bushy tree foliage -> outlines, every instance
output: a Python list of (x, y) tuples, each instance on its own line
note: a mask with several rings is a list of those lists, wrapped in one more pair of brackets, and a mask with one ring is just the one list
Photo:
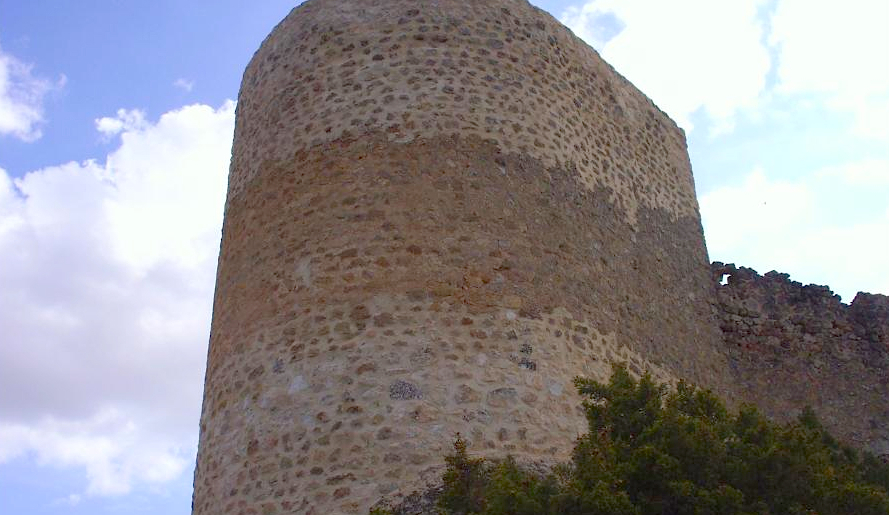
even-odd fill
[(714, 394), (681, 381), (673, 392), (647, 375), (636, 381), (623, 366), (617, 366), (607, 384), (577, 378), (576, 386), (585, 399), (583, 404), (589, 424), (589, 433), (577, 440), (571, 460), (544, 478), (522, 469), (512, 458), (494, 464), (468, 455), (464, 439), (456, 439), (454, 455), (448, 456), (440, 507), (445, 513), (467, 515), (779, 515), (889, 515), (889, 468), (873, 456), (856, 452), (833, 439), (808, 407), (795, 422), (783, 425), (774, 424), (749, 405), (732, 414)]

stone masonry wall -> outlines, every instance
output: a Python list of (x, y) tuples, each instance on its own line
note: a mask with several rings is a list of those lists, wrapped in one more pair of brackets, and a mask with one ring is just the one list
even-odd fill
[(561, 461), (586, 426), (571, 380), (579, 374), (604, 380), (617, 360), (671, 383), (681, 377), (727, 392), (727, 362), (714, 343), (720, 336), (711, 310), (712, 288), (683, 132), (653, 104), (552, 17), (523, 1), (310, 0), (293, 11), (267, 38), (247, 68), (240, 93), (210, 343), (193, 507), (194, 514), (363, 513), (382, 498), (396, 500), (436, 479), (456, 432), (468, 438), (473, 453), (540, 462)]
[(761, 276), (751, 269), (717, 262), (711, 266), (716, 287), (719, 317), (739, 397), (755, 404), (773, 419), (784, 420), (796, 416), (804, 406), (811, 405), (832, 433), (849, 443), (879, 454), (889, 454), (889, 296), (859, 293), (849, 305), (844, 304), (827, 287), (801, 284), (790, 280), (786, 274), (771, 272)]

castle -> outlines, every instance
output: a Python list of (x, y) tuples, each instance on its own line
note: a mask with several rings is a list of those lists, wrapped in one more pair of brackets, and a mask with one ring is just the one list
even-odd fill
[[(683, 132), (654, 104), (555, 19), (523, 0), (310, 0), (293, 10), (264, 41), (245, 71), (239, 101), (212, 324), (193, 507), (193, 514), (366, 513), (370, 506), (435, 482), (455, 433), (465, 435), (474, 454), (550, 463), (564, 460), (574, 438), (587, 429), (571, 380), (579, 375), (606, 380), (615, 361), (669, 383), (682, 378), (712, 388), (733, 403), (756, 398), (763, 388), (754, 380), (739, 386), (750, 346), (764, 331), (743, 317), (774, 308), (760, 295), (754, 304), (742, 293), (761, 284), (737, 269), (709, 266)], [(888, 442), (886, 400), (855, 430), (865, 444)], [(861, 358), (865, 368), (885, 357), (889, 302), (877, 295), (873, 310), (887, 309), (876, 326), (877, 355)], [(868, 398), (887, 394), (886, 366)], [(824, 405), (843, 407), (838, 393), (824, 392)], [(769, 337), (793, 328), (768, 326)], [(723, 347), (723, 332), (738, 336)], [(770, 406), (779, 415), (782, 396)], [(738, 276), (718, 287), (722, 275)]]

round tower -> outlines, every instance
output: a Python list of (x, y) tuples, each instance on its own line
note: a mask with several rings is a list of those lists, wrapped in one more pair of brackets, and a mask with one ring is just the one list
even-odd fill
[(606, 380), (612, 362), (626, 362), (632, 371), (650, 370), (662, 381), (683, 377), (714, 388), (721, 386), (726, 363), (715, 347), (720, 335), (711, 315), (712, 288), (684, 134), (668, 117), (559, 22), (523, 0), (311, 0), (294, 9), (265, 40), (246, 69), (240, 91), (207, 368), (193, 508), (195, 514), (363, 513), (382, 498), (395, 499), (436, 480), (456, 433), (463, 434), (475, 454), (549, 462), (566, 458), (574, 438), (587, 430), (572, 379), (580, 375)]

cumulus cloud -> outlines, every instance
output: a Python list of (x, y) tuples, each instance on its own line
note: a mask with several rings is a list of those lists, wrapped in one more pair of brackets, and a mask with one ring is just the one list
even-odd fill
[(118, 147), (101, 162), (68, 163), (31, 172), (14, 181), (0, 168), (0, 285), (0, 327), (4, 327), (0, 351), (0, 464), (24, 455), (50, 467), (82, 467), (88, 479), (87, 495), (120, 495), (141, 484), (167, 482), (185, 472), (193, 462), (215, 272), (234, 118), (234, 104), (229, 102), (217, 109), (198, 104), (167, 113), (151, 123), (139, 111), (121, 111), (98, 129), (120, 136)]
[(42, 136), (41, 127), (44, 120), (43, 105), (43, 100), (46, 94), (54, 88), (59, 88), (63, 86), (65, 81), (64, 76), (55, 84), (48, 80), (32, 75), (33, 66), (19, 60), (0, 49), (0, 135), (11, 135), (27, 142), (38, 140)]
[(713, 119), (715, 131), (728, 131), (738, 110), (755, 106), (765, 87), (770, 61), (768, 50), (764, 44), (764, 28), (758, 12), (764, 2), (760, 0), (743, 1), (683, 0), (664, 2), (645, 0), (591, 0), (580, 6), (568, 8), (561, 16), (561, 21), (600, 52), (602, 56), (688, 131), (692, 128), (690, 117), (702, 108)]
[[(13, 456), (22, 449), (28, 449), (39, 465), (61, 467), (83, 466), (88, 482), (87, 495), (118, 495), (128, 493), (135, 482), (159, 483), (172, 480), (178, 477), (188, 463), (188, 457), (162, 438), (154, 440), (139, 432), (139, 421), (113, 410), (105, 410), (87, 420), (79, 421), (61, 421), (49, 419), (38, 425), (12, 424), (0, 424), (0, 458)], [(63, 499), (76, 505), (82, 498), (82, 494), (74, 493)]]
[(790, 91), (819, 91), (851, 94), (880, 92), (889, 87), (889, 68), (886, 64), (889, 51), (889, 3), (866, 0), (848, 0), (841, 3), (825, 0), (779, 0), (773, 16), (770, 43), (779, 47), (780, 53), (778, 72), (780, 87)]
[(710, 259), (742, 264), (764, 272), (775, 269), (789, 273), (794, 280), (828, 285), (848, 302), (860, 291), (889, 294), (889, 279), (884, 271), (889, 267), (889, 211), (884, 200), (889, 197), (889, 161), (870, 159), (816, 170), (799, 180), (778, 179), (759, 169), (754, 170), (739, 184), (719, 188), (701, 196), (700, 205)]
[(96, 129), (107, 138), (117, 135), (124, 131), (132, 132), (144, 129), (147, 125), (144, 111), (136, 109), (129, 110), (123, 109), (119, 109), (114, 117), (103, 117), (95, 120)]
[(859, 135), (889, 141), (889, 38), (889, 3), (866, 0), (851, 0), (841, 3), (824, 0), (779, 0), (772, 19), (772, 29), (769, 41), (778, 51), (778, 91), (790, 94), (821, 94), (827, 96), (827, 104), (840, 111), (851, 112), (855, 117), (855, 127)]

